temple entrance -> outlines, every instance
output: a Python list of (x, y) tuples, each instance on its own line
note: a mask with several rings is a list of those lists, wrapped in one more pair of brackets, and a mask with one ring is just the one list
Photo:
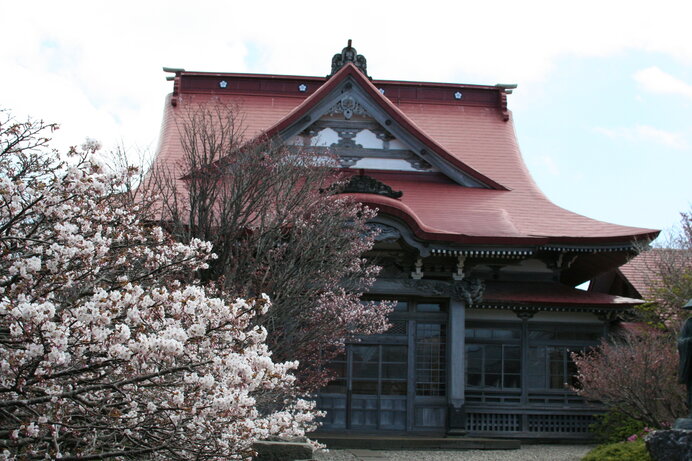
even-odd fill
[[(387, 430), (391, 431), (438, 430), (443, 429), (445, 424), (446, 398), (446, 315), (441, 304), (413, 304), (401, 301), (392, 317), (392, 328), (384, 334), (364, 338), (362, 342), (348, 346), (345, 354), (333, 361), (331, 366), (338, 375), (318, 396), (318, 407), (328, 413), (322, 424), (324, 429), (348, 429), (356, 431)], [(427, 309), (429, 313), (419, 314), (417, 309)]]

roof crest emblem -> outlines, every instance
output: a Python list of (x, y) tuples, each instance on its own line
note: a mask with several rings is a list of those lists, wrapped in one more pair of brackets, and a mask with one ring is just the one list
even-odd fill
[(331, 73), (326, 78), (330, 78), (349, 62), (353, 63), (366, 77), (370, 78), (367, 74), (367, 66), (366, 59), (363, 55), (357, 54), (356, 49), (352, 47), (352, 41), (350, 38), (346, 47), (342, 49), (342, 52), (334, 55), (332, 61)]

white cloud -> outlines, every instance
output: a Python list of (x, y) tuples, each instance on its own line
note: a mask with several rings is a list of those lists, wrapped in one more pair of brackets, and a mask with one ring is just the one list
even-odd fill
[[(307, 0), (299, 3), (280, 1), (250, 2), (197, 1), (193, 7), (189, 2), (170, 0), (100, 2), (75, 0), (68, 2), (28, 0), (3, 5), (3, 16), (13, 19), (4, 25), (5, 46), (0, 47), (0, 64), (4, 79), (0, 89), (0, 101), (19, 111), (25, 110), (85, 129), (84, 135), (99, 137), (106, 146), (114, 140), (150, 145), (158, 132), (165, 94), (172, 90), (171, 82), (165, 82), (161, 66), (183, 67), (189, 70), (324, 75), (330, 71), (330, 58), (352, 37), (355, 47), (368, 58), (370, 74), (375, 78), (478, 83), (517, 82), (521, 87), (546, 78), (560, 56), (606, 56), (632, 49), (659, 52), (692, 64), (692, 29), (688, 24), (692, 6), (688, 1), (660, 0), (654, 9), (648, 1), (588, 0), (572, 4), (562, 2), (497, 0), (490, 9), (484, 2), (432, 2), (424, 8), (401, 1), (394, 10), (391, 3), (354, 0), (337, 13), (323, 1)], [(28, 78), (8, 76), (8, 70), (20, 67)], [(50, 82), (52, 91), (35, 89), (39, 81)]]
[(644, 89), (653, 93), (668, 94), (677, 94), (692, 99), (692, 85), (685, 82), (663, 71), (657, 67), (653, 66), (639, 71), (634, 74), (634, 78), (640, 85)]
[(540, 159), (543, 167), (549, 173), (554, 176), (560, 176), (560, 171), (557, 164), (555, 160), (552, 156), (548, 155), (543, 155)]
[(637, 125), (633, 127), (624, 127), (612, 129), (600, 127), (595, 128), (595, 131), (613, 139), (623, 139), (630, 142), (634, 142), (647, 141), (662, 145), (666, 147), (679, 150), (687, 148), (687, 143), (684, 136), (680, 133), (663, 130), (646, 125)]
[(687, 147), (687, 144), (682, 134), (659, 129), (650, 126), (642, 125), (637, 125), (635, 128), (638, 138), (645, 139), (676, 149), (683, 149)]

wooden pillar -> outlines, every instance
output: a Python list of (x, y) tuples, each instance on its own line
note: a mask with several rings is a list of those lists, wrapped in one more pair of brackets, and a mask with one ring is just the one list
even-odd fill
[(465, 305), (461, 300), (450, 299), (449, 309), (448, 338), (448, 368), (449, 372), (448, 385), (448, 403), (447, 434), (452, 435), (464, 435), (466, 431), (465, 396)]
[[(529, 328), (528, 324), (529, 320), (535, 315), (535, 311), (515, 311), (516, 316), (521, 319), (522, 323), (521, 330), (521, 392), (521, 405), (528, 405), (528, 395), (529, 359)], [(520, 430), (524, 431), (528, 431), (528, 415), (524, 413), (521, 417), (521, 423)]]

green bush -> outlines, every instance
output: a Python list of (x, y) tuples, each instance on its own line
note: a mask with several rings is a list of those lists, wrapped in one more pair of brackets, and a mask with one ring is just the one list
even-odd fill
[(653, 461), (649, 455), (644, 442), (641, 438), (632, 442), (621, 442), (599, 446), (592, 450), (583, 457), (581, 461)]
[(642, 432), (645, 427), (644, 423), (638, 420), (632, 418), (614, 409), (604, 414), (596, 416), (596, 422), (589, 426), (589, 430), (594, 434), (596, 439), (599, 443), (606, 444), (620, 442), (626, 440), (629, 436)]

